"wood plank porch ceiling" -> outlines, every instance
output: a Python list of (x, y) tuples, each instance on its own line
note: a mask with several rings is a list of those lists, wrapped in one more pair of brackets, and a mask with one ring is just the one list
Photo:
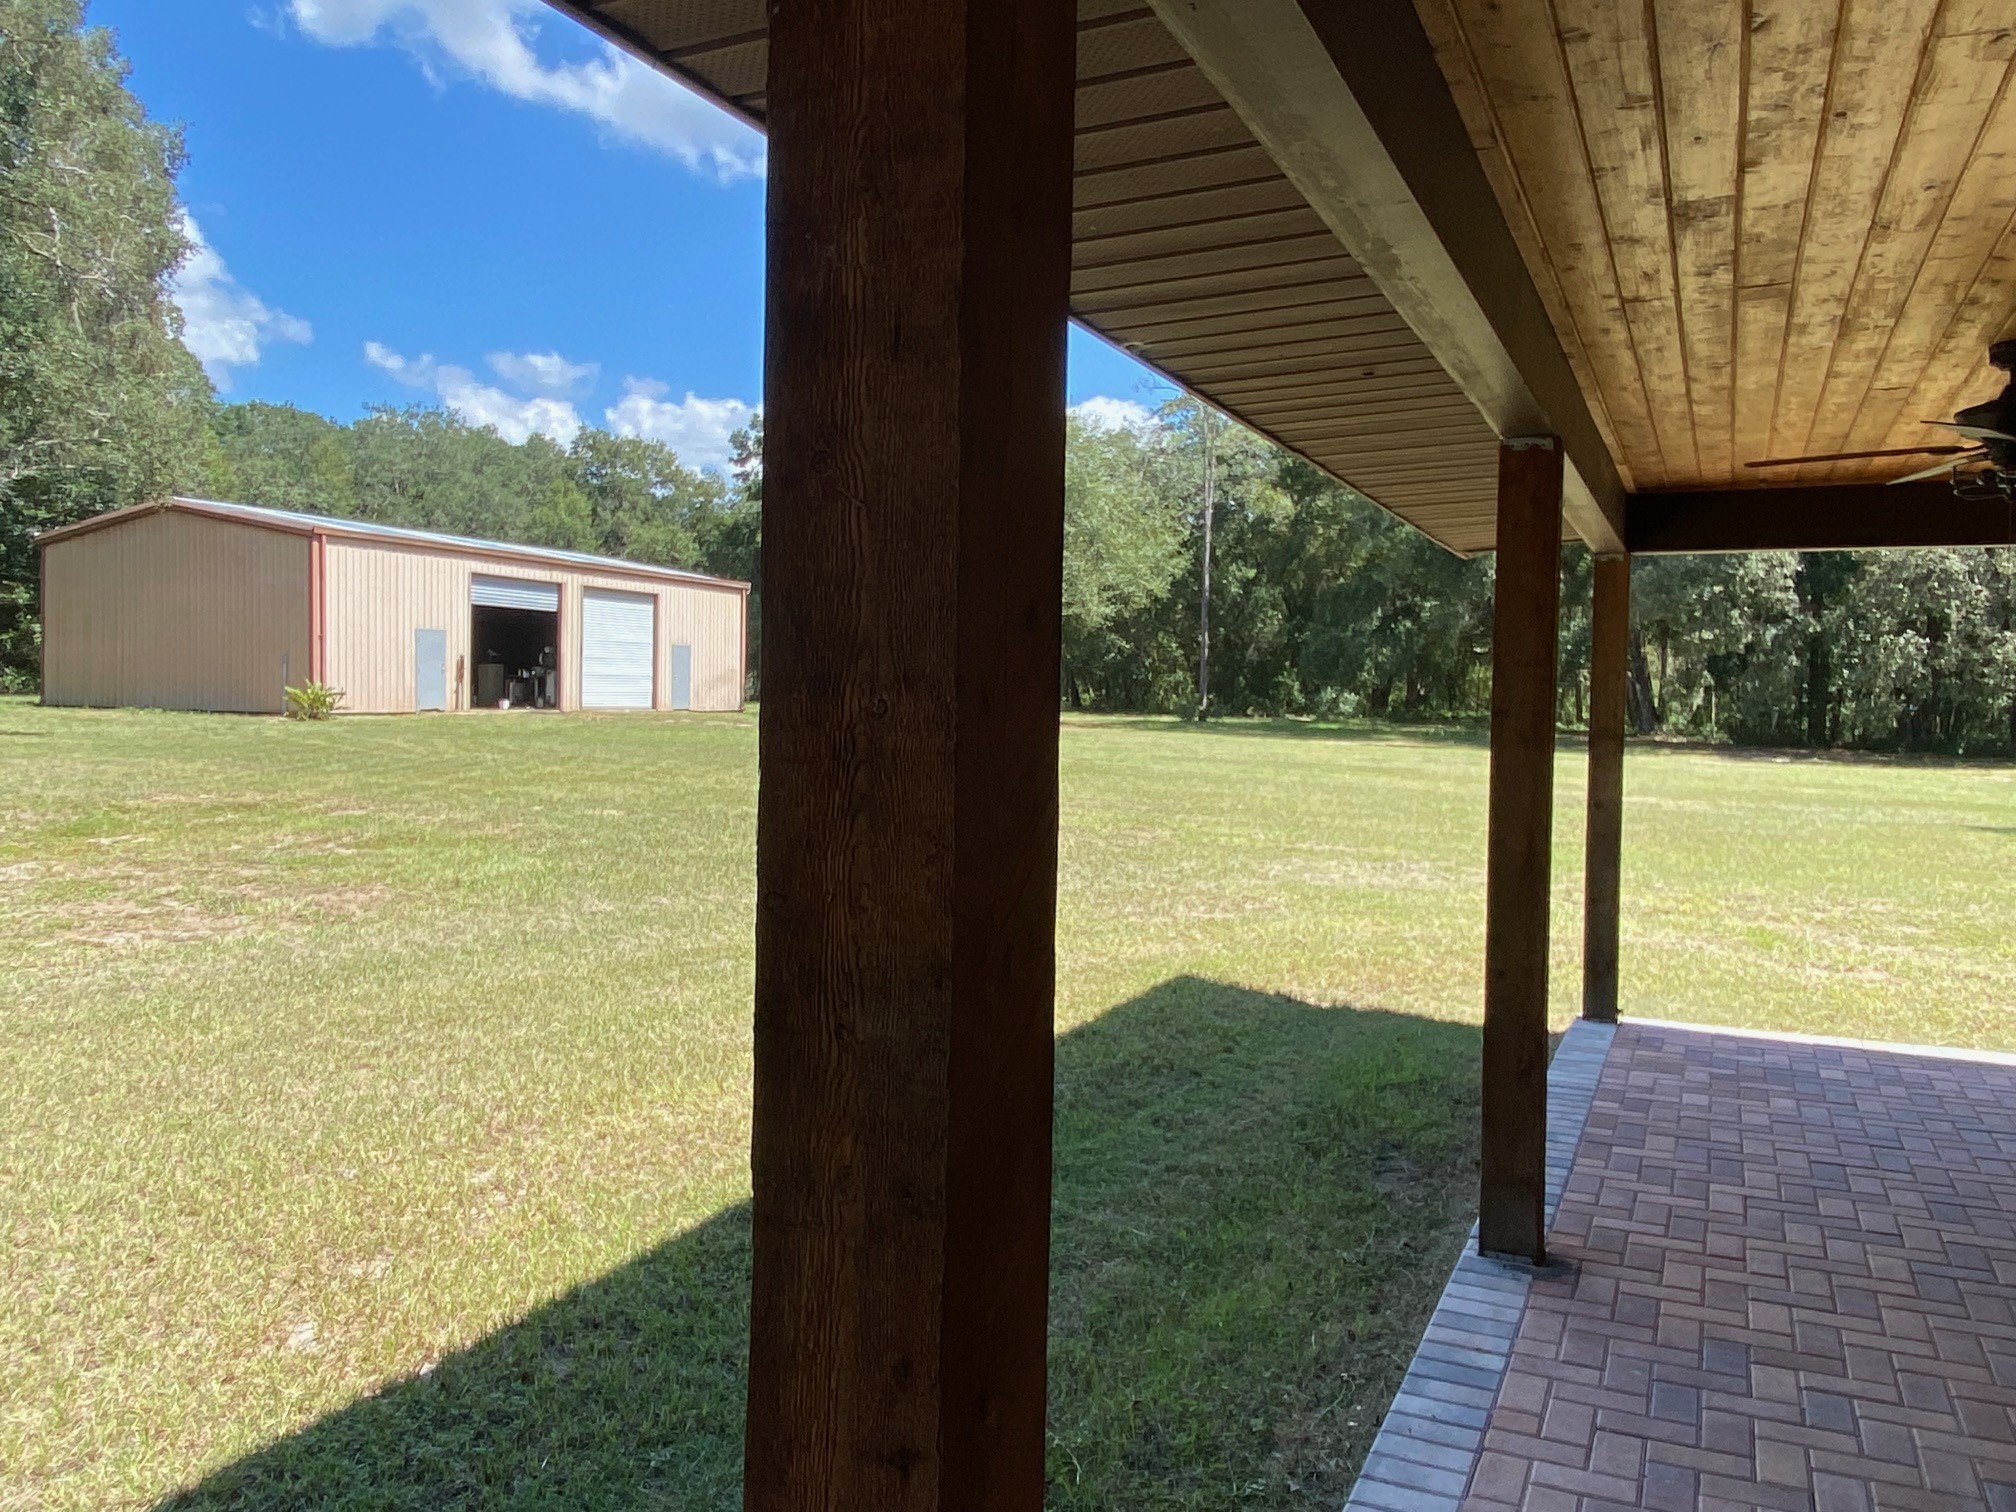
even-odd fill
[(1769, 457), (1912, 446), (1949, 438), (1923, 423), (1993, 396), (2004, 381), (1985, 365), (1986, 347), (2016, 320), (2016, 9), (2000, 0), (1414, 0), (1451, 90), (1598, 422), (1630, 486), (1642, 490), (1887, 479), (1931, 460), (1890, 459), (1757, 472), (1741, 464)]
[[(1412, 0), (1493, 190), (1624, 484), (1634, 492), (1855, 482), (1890, 478), (1919, 465), (1909, 458), (1756, 472), (1741, 464), (1766, 457), (1919, 445), (1942, 438), (1924, 423), (1994, 395), (2002, 380), (1985, 365), (1987, 343), (2016, 329), (2016, 28), (2006, 0)], [(1083, 323), (1461, 553), (1491, 548), (1495, 513), (1494, 433), (1146, 3), (1080, 0), (1072, 308)], [(764, 0), (552, 0), (757, 123), (764, 117), (767, 52)]]
[[(1082, 323), (1461, 553), (1491, 548), (1494, 532), (1496, 448), (1492, 430), (1149, 8), (1131, 0), (1080, 0), (1072, 310)], [(759, 124), (764, 117), (767, 53), (764, 0), (557, 0), (604, 34)]]

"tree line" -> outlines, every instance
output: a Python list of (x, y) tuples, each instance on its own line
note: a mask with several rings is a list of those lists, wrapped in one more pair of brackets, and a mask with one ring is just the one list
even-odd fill
[[(1761, 745), (2016, 755), (2016, 550), (1932, 550), (1641, 557), (1634, 562), (1628, 708), (1634, 730)], [(1459, 559), (1302, 461), (1220, 421), (1211, 438), (1215, 476), (1209, 709), (1222, 713), (1478, 720), (1489, 714), (1492, 559)], [(1139, 428), (1101, 431), (1073, 422), (1067, 472), (1065, 700), (1071, 707), (1194, 713), (1206, 421), (1194, 401), (1179, 400)], [(1591, 567), (1585, 548), (1564, 549), (1559, 717), (1569, 727), (1584, 722), (1588, 691)]]
[[(752, 581), (752, 666), (760, 667), (761, 425), (739, 436), (728, 477), (690, 469), (661, 444), (587, 429), (564, 448), (538, 435), (516, 445), (439, 407), (378, 408), (347, 424), (282, 404), (220, 404), (182, 340), (169, 280), (190, 251), (174, 188), (184, 155), (178, 133), (144, 116), (107, 32), (83, 25), (81, 0), (0, 0), (0, 688), (33, 689), (39, 653), (34, 534), (76, 518), (175, 492), (688, 566)], [(1181, 399), (1133, 426), (1068, 421), (1062, 704), (1100, 711), (1478, 720), (1488, 712), (1493, 564), (1458, 558), (1293, 456)], [(2016, 555), (2005, 550), (1640, 558), (1634, 569), (1629, 708), (1636, 729), (1756, 744), (2016, 755)], [(1564, 551), (1560, 718), (1578, 725), (1587, 702), (1589, 560), (1574, 546)], [(1197, 681), (1207, 466), (1211, 477), (1210, 681), (1203, 701)]]

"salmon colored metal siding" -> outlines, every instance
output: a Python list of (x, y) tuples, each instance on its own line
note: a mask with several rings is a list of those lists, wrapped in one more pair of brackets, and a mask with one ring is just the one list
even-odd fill
[(309, 538), (177, 512), (150, 512), (110, 527), (50, 542), (43, 548), (43, 701), (53, 705), (110, 707), (129, 706), (232, 712), (280, 712), (285, 681), (301, 682), (310, 675)]
[(560, 703), (564, 709), (580, 708), (582, 599), (585, 590), (598, 587), (658, 598), (655, 704), (670, 707), (670, 648), (674, 641), (692, 646), (692, 708), (730, 711), (742, 705), (744, 594), (738, 589), (572, 569), (470, 555), (402, 543), (331, 538), (325, 542), (323, 598), (327, 615), (324, 655), (328, 682), (345, 691), (345, 708), (354, 712), (409, 712), (415, 708), (414, 632), (429, 627), (446, 633), (449, 707), (467, 708), (473, 671), (471, 651), (471, 576), (477, 574), (560, 586)]
[(344, 691), (344, 709), (354, 712), (411, 712), (416, 708), (415, 630), (438, 627), (446, 634), (449, 707), (467, 706), (456, 697), (455, 669), (460, 657), (466, 660), (470, 633), (468, 561), (462, 558), (372, 542), (332, 539), (325, 541), (323, 598), (326, 615), (324, 652), (325, 682)]
[(695, 591), (676, 587), (663, 596), (660, 615), (661, 629), (657, 646), (659, 704), (666, 707), (671, 695), (671, 648), (674, 643), (691, 645), (691, 707), (697, 710), (731, 710), (741, 707), (744, 693), (743, 632), (746, 597), (741, 593), (716, 590)]

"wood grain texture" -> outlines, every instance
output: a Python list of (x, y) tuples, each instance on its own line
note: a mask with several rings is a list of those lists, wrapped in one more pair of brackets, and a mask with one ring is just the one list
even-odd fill
[(745, 1505), (756, 1512), (1041, 1508), (1048, 1261), (1064, 358), (1069, 249), (1072, 6), (1065, 0), (997, 7), (982, 0), (795, 0), (772, 15), (764, 574), (776, 608), (767, 623), (758, 834), (752, 1311)]
[(1593, 566), (1587, 794), (1582, 1016), (1611, 1023), (1618, 1018), (1623, 777), (1630, 612), (1631, 559), (1622, 556), (1598, 558)]
[(1538, 444), (1507, 444), (1500, 448), (1493, 642), (1479, 1239), (1480, 1250), (1545, 1262), (1544, 1210), (1549, 919), (1559, 600), (1562, 454), (1548, 437)]
[(1552, 294), (1554, 318), (1597, 412), (1605, 416), (1620, 468), (1636, 487), (1647, 487), (1665, 474), (1658, 439), (1609, 248), (1601, 204), (1591, 172), (1528, 173), (1523, 165), (1535, 162), (1587, 164), (1583, 127), (1551, 7), (1543, 0), (1507, 0), (1486, 7), (1457, 0), (1415, 0), (1511, 229), (1544, 296)]
[(1495, 190), (1635, 488), (1779, 487), (1898, 476), (1909, 461), (1825, 464), (1763, 478), (1741, 464), (1764, 457), (1911, 445), (1928, 437), (1923, 422), (1994, 394), (2001, 383), (1984, 362), (1988, 342), (2016, 328), (2016, 99), (2016, 16), (1997, 0), (1416, 0)]

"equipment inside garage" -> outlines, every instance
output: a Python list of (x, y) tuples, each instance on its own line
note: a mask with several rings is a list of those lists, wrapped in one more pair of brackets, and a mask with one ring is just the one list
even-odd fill
[(558, 655), (560, 632), (560, 586), (478, 574), (471, 577), (471, 643), (474, 665), (470, 703), (475, 708), (559, 708)]

